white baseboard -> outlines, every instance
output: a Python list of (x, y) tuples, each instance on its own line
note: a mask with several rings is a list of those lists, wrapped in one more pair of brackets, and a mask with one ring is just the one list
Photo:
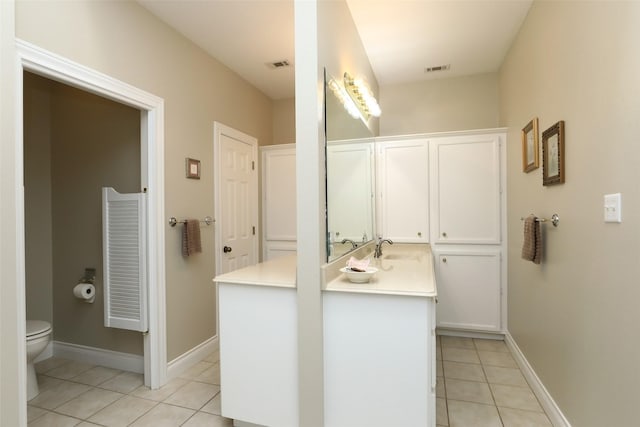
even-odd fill
[(504, 332), (490, 332), (476, 331), (456, 329), (451, 329), (447, 328), (437, 327), (436, 330), (437, 335), (452, 336), (485, 339), (504, 340)]
[(517, 363), (530, 386), (532, 390), (540, 402), (544, 410), (554, 427), (572, 427), (563, 414), (560, 409), (551, 396), (517, 345), (510, 333), (506, 331), (505, 336), (505, 342), (515, 358)]
[(188, 369), (204, 359), (211, 353), (219, 349), (219, 343), (217, 335), (210, 338), (179, 356), (168, 363), (167, 368), (167, 379), (171, 379), (177, 377)]
[(57, 357), (98, 365), (110, 368), (139, 373), (144, 373), (144, 356), (102, 349), (69, 343), (53, 341), (53, 355)]

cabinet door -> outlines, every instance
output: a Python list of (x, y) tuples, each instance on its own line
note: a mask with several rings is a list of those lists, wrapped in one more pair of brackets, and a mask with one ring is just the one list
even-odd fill
[(486, 250), (484, 251), (442, 251), (436, 254), (436, 276), (438, 296), (438, 303), (436, 313), (438, 327), (488, 331), (501, 331), (501, 308), (500, 251)]
[(392, 426), (415, 427), (432, 427), (435, 423), (435, 376), (430, 377), (435, 356), (432, 316), (434, 309), (432, 299), (419, 297), (336, 292), (323, 292), (324, 380), (324, 427), (387, 427)]
[(431, 206), (431, 243), (472, 244), (500, 244), (501, 185), (500, 180), (500, 136), (494, 134), (451, 137), (430, 140)]
[(378, 178), (379, 192), (379, 235), (399, 242), (416, 243), (427, 243), (429, 230), (429, 156), (428, 141), (423, 139), (382, 142), (378, 146), (379, 158)]
[(292, 255), (297, 253), (297, 241), (264, 241), (264, 256), (263, 261), (268, 261), (279, 257), (284, 256)]
[(279, 242), (292, 244), (295, 248), (296, 234), (296, 152), (294, 147), (287, 145), (276, 148), (271, 147), (262, 150), (262, 204), (263, 226), (263, 260), (270, 258), (268, 251), (269, 242)]

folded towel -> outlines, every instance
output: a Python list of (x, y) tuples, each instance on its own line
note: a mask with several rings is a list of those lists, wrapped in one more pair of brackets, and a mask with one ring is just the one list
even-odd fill
[(541, 260), (542, 247), (541, 230), (540, 223), (534, 215), (531, 215), (524, 220), (524, 240), (521, 255), (523, 259), (530, 261), (536, 264), (540, 264)]
[(187, 219), (185, 221), (182, 236), (182, 255), (187, 257), (193, 254), (202, 252), (201, 246), (200, 227), (200, 221), (196, 219)]
[(350, 257), (350, 258), (347, 262), (346, 266), (349, 268), (359, 270), (366, 271), (366, 270), (370, 263), (370, 259), (367, 258), (362, 260), (358, 260), (354, 257)]

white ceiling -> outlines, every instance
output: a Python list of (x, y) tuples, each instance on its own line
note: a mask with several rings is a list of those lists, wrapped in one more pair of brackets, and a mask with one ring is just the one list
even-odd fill
[[(450, 77), (490, 72), (498, 70), (530, 7), (532, 0), (346, 0), (379, 84), (383, 85), (412, 82), (434, 78)], [(294, 96), (294, 29), (293, 0), (138, 0), (141, 5), (237, 73), (272, 99), (290, 98)], [(427, 75), (423, 68), (451, 64), (451, 70)], [(293, 65), (287, 68), (273, 69), (266, 64), (286, 59)]]

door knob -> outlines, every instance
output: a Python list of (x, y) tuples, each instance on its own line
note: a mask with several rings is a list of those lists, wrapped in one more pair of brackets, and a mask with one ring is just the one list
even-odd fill
[(224, 246), (223, 251), (224, 253), (228, 253), (232, 252), (232, 248), (228, 246)]

